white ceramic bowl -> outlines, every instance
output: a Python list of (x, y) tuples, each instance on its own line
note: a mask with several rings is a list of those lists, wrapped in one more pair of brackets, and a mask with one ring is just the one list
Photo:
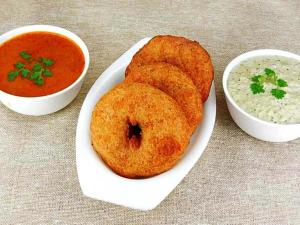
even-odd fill
[(12, 38), (21, 34), (37, 31), (45, 31), (59, 34), (64, 36), (74, 41), (81, 49), (83, 53), (85, 60), (85, 65), (82, 73), (76, 81), (72, 84), (64, 89), (60, 91), (46, 96), (36, 97), (22, 97), (9, 94), (0, 90), (0, 101), (9, 108), (14, 111), (23, 114), (28, 115), (32, 115), (36, 116), (43, 115), (55, 112), (63, 108), (69, 104), (78, 94), (81, 87), (89, 65), (89, 53), (87, 48), (83, 41), (79, 37), (73, 33), (65, 29), (59, 27), (47, 25), (31, 25), (18, 28), (10, 31), (0, 36), (0, 44)]
[(214, 127), (216, 111), (216, 102), (214, 84), (211, 88), (209, 97), (204, 106), (204, 117), (202, 122), (193, 135), (188, 148), (183, 158), (170, 170), (159, 175), (145, 179), (129, 179), (119, 176), (110, 170), (96, 153), (91, 145), (90, 130), (91, 115), (95, 105), (102, 96), (117, 84), (123, 81), (125, 70), (133, 55), (151, 39), (146, 37), (133, 46), (118, 59), (106, 70), (102, 74), (91, 88), (84, 101), (81, 109), (77, 125), (76, 138), (76, 160), (78, 176), (82, 191), (86, 196), (97, 199), (141, 210), (148, 210), (152, 209), (158, 205), (176, 186), (185, 176), (199, 159), (207, 145)]
[(238, 65), (242, 62), (250, 58), (261, 56), (282, 56), (292, 58), (300, 61), (300, 56), (289, 52), (279, 50), (269, 49), (261, 49), (244, 53), (231, 61), (226, 68), (223, 74), (223, 87), (225, 94), (227, 105), (230, 113), (233, 119), (238, 126), (247, 133), (252, 136), (256, 138), (264, 141), (277, 142), (284, 142), (296, 139), (300, 137), (300, 124), (277, 124), (261, 120), (253, 116), (246, 112), (237, 105), (230, 95), (228, 91), (227, 86), (228, 78), (232, 69)]

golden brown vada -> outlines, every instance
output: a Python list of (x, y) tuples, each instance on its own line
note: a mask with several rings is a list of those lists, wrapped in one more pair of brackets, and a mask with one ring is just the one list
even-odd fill
[(113, 171), (122, 176), (130, 178), (149, 177), (163, 172), (171, 168), (182, 156), (188, 144), (190, 135), (190, 128), (184, 113), (178, 105), (177, 102), (168, 95), (160, 90), (147, 84), (137, 83), (123, 83), (118, 85), (102, 97), (95, 107), (92, 115), (91, 128), (91, 133), (92, 143), (94, 148), (104, 161)]
[(188, 75), (187, 75), (178, 68), (177, 67), (167, 63), (154, 63), (152, 64), (148, 64), (137, 66), (131, 66), (129, 70), (127, 70), (127, 75), (125, 81), (126, 83), (139, 82), (149, 84), (161, 90), (173, 98), (179, 105), (184, 112), (189, 124), (191, 128), (191, 132), (193, 132), (201, 121), (203, 112), (202, 103), (201, 97), (196, 87)]
[(189, 40), (183, 37), (180, 37), (168, 35), (160, 35), (153, 38), (142, 48), (134, 55), (131, 62), (127, 68), (126, 75), (132, 66), (147, 64), (157, 62), (164, 62), (172, 64), (180, 68), (184, 72), (188, 74), (198, 89), (201, 95), (202, 101), (205, 102), (209, 95), (210, 89), (214, 75), (213, 66), (210, 57), (208, 53), (198, 42)]

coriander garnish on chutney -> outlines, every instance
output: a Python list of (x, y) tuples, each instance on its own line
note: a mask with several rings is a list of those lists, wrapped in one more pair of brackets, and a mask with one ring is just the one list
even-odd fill
[[(8, 73), (8, 81), (12, 81), (19, 75), (23, 76), (21, 77), (23, 78), (27, 78), (33, 82), (35, 84), (40, 86), (44, 84), (45, 80), (45, 77), (51, 77), (52, 73), (49, 68), (51, 66), (55, 63), (54, 62), (53, 60), (41, 57), (38, 60), (33, 58), (30, 54), (25, 51), (23, 51), (18, 54), (26, 61), (21, 62), (21, 61), (16, 62), (15, 67), (17, 69)], [(30, 66), (33, 64), (32, 68)]]
[(251, 78), (251, 81), (254, 83), (251, 83), (250, 88), (253, 94), (255, 94), (264, 93), (265, 91), (264, 87), (264, 83), (268, 83), (272, 84), (276, 86), (276, 88), (273, 88), (270, 93), (276, 98), (278, 99), (282, 99), (285, 96), (286, 92), (280, 88), (285, 87), (289, 86), (288, 85), (286, 81), (282, 79), (279, 79), (277, 73), (276, 75), (275, 71), (269, 68), (265, 68), (263, 74), (256, 75)]

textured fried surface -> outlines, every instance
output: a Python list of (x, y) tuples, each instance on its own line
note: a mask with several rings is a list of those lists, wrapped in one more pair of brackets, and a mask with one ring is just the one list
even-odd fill
[[(153, 38), (142, 48), (135, 54), (132, 60), (127, 69), (128, 71), (133, 66), (157, 62), (166, 62), (174, 65), (178, 67), (189, 75), (198, 89), (201, 95), (203, 103), (205, 102), (209, 95), (211, 85), (213, 78), (213, 66), (209, 55), (207, 52), (198, 42), (189, 40), (185, 38), (168, 35), (161, 35)], [(126, 70), (126, 74), (128, 73)]]
[(139, 82), (149, 84), (161, 90), (173, 98), (179, 105), (186, 115), (187, 119), (192, 131), (194, 131), (201, 120), (203, 111), (201, 97), (196, 87), (189, 76), (180, 70), (179, 68), (168, 63), (154, 63), (152, 64), (147, 64), (138, 66), (131, 66), (129, 70), (127, 70), (127, 75), (125, 81), (126, 83), (135, 82)]
[[(158, 89), (146, 84), (138, 83), (123, 84), (117, 86), (101, 98), (97, 104), (93, 112), (91, 126), (91, 132), (93, 147), (111, 169), (121, 176), (132, 178), (139, 177), (149, 177), (163, 172), (169, 169), (180, 159), (188, 144), (190, 135), (190, 128), (186, 118), (183, 112), (175, 101), (169, 96)], [(129, 126), (130, 124), (139, 126), (141, 130), (140, 135), (129, 138)]]

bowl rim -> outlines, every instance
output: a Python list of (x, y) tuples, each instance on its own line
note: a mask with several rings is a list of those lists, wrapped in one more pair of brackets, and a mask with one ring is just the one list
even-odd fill
[(223, 89), (226, 97), (226, 100), (230, 102), (238, 112), (258, 123), (269, 126), (274, 127), (289, 127), (300, 126), (300, 123), (283, 124), (275, 123), (263, 120), (254, 116), (247, 112), (238, 105), (233, 99), (229, 93), (228, 89), (227, 84), (230, 74), (231, 71), (242, 62), (248, 59), (263, 56), (281, 56), (298, 60), (300, 63), (300, 55), (298, 55), (294, 53), (282, 50), (274, 49), (255, 49), (257, 50), (253, 50), (245, 52), (239, 55), (230, 61), (226, 67), (223, 73), (222, 82)]
[(42, 96), (38, 96), (30, 97), (14, 95), (0, 90), (0, 94), (2, 94), (8, 97), (16, 98), (26, 100), (39, 100), (37, 101), (48, 99), (62, 94), (67, 92), (79, 83), (80, 83), (85, 76), (89, 67), (90, 60), (88, 48), (82, 39), (76, 34), (64, 28), (52, 25), (35, 24), (37, 25), (30, 25), (18, 27), (4, 33), (0, 35), (0, 38), (4, 38), (4, 40), (0, 41), (0, 45), (13, 38), (20, 35), (33, 32), (46, 32), (58, 34), (67, 38), (73, 41), (81, 50), (84, 56), (85, 62), (84, 69), (80, 75), (72, 84), (61, 90), (51, 94)]

